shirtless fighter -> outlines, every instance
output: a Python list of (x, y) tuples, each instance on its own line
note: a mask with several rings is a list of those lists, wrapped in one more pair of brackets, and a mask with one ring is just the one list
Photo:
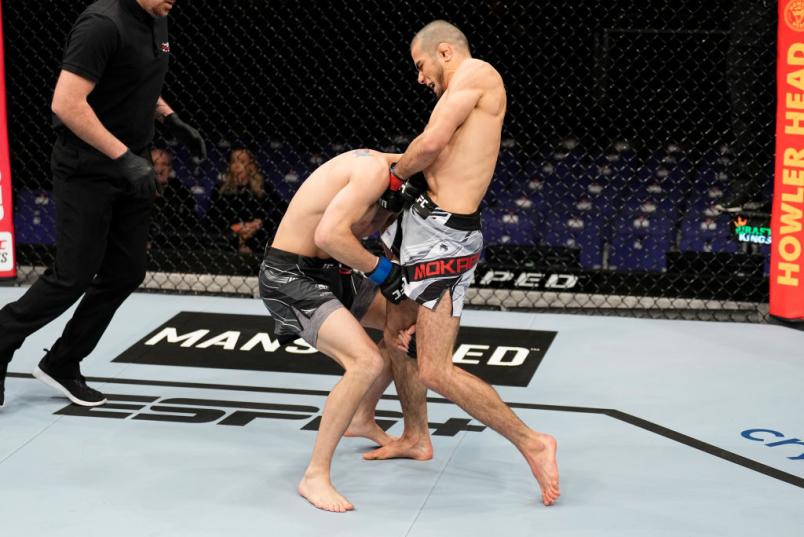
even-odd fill
[[(400, 259), (407, 277), (406, 295), (418, 304), (416, 330), (418, 377), (400, 372), (416, 367), (416, 362), (397, 353), (391, 355), (395, 379), (407, 425), (402, 437), (365, 456), (370, 459), (398, 457), (427, 458), (432, 453), (426, 415), (426, 392), (429, 388), (454, 402), (479, 421), (489, 426), (513, 443), (525, 458), (540, 487), (543, 503), (550, 506), (559, 496), (559, 477), (556, 459), (556, 441), (552, 436), (532, 430), (516, 416), (489, 384), (452, 364), (452, 357), (465, 293), (471, 281), (483, 245), (478, 208), (492, 178), (501, 141), (501, 133), (506, 106), (506, 93), (501, 76), (491, 65), (471, 56), (467, 39), (459, 29), (445, 21), (434, 21), (418, 32), (411, 43), (410, 52), (418, 73), (418, 83), (428, 86), (438, 99), (425, 130), (412, 141), (401, 158), (390, 168), (392, 179), (403, 180), (423, 170), (428, 188), (384, 235), (385, 242), (399, 247)], [(397, 319), (406, 310), (404, 302), (400, 307), (389, 307), (386, 335), (404, 327)]]
[(387, 300), (398, 303), (402, 298), (402, 273), (399, 265), (365, 250), (359, 239), (382, 229), (402, 210), (401, 183), (389, 184), (388, 166), (399, 156), (362, 149), (342, 154), (324, 163), (309, 176), (292, 199), (261, 265), (259, 280), (261, 298), (274, 319), (276, 334), (280, 342), (289, 342), (299, 337), (340, 364), (346, 372), (332, 390), (325, 405), (311, 460), (298, 487), (299, 493), (317, 508), (342, 513), (354, 507), (331, 484), (330, 471), (334, 451), (342, 436), (365, 436), (384, 446), (390, 439), (374, 420), (374, 407), (391, 380), (389, 364), (361, 325), (379, 329), (384, 328)]

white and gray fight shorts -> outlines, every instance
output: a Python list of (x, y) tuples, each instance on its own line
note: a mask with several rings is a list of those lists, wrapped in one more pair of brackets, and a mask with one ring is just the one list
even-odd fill
[(430, 309), (435, 309), (446, 291), (450, 291), (452, 299), (452, 315), (456, 317), (461, 315), (466, 292), (473, 280), (476, 266), (480, 258), (483, 242), (479, 212), (468, 215), (450, 213), (440, 208), (424, 193), (382, 234), (382, 241), (391, 251), (398, 255), (400, 263), (404, 268), (406, 284), (405, 291), (407, 297)]

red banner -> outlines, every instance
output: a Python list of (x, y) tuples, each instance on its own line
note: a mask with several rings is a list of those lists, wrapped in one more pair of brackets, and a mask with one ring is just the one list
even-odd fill
[(773, 212), (771, 224), (772, 245), (770, 281), (770, 313), (775, 316), (791, 320), (804, 320), (804, 272), (802, 274), (804, 233), (804, 0), (780, 0), (778, 6), (777, 101), (775, 174)]
[(2, 27), (2, 6), (0, 6), (0, 278), (12, 278), (16, 276), (16, 272), (12, 202), (11, 174), (7, 122), (5, 72)]

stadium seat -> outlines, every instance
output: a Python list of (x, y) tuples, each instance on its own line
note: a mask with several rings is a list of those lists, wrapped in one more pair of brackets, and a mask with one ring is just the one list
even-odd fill
[(483, 231), (486, 242), (490, 244), (535, 245), (539, 243), (539, 235), (537, 231), (538, 214), (527, 210), (490, 209), (482, 215), (483, 223)]
[(681, 237), (679, 251), (709, 252), (720, 253), (736, 253), (741, 247), (733, 234), (731, 223), (732, 216), (725, 214), (710, 216), (692, 210), (683, 219), (681, 227)]
[(15, 241), (20, 244), (30, 244), (51, 245), (56, 243), (55, 217), (55, 202), (48, 191), (34, 190), (20, 190), (16, 196), (14, 210)]
[(549, 246), (570, 248), (579, 250), (580, 265), (588, 269), (599, 269), (602, 265), (602, 242), (604, 222), (602, 218), (591, 214), (583, 215), (554, 215), (546, 221), (544, 237), (544, 242)]

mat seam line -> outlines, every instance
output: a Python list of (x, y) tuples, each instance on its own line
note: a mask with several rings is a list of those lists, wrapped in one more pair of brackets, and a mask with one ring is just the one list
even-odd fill
[(455, 448), (449, 456), (424, 499), (414, 518), (404, 536), (404, 537), (408, 537), (414, 526), (418, 520), (426, 505), (440, 480), (443, 476), (447, 468), (468, 434), (464, 432)]
[(1, 460), (0, 461), (0, 466), (13, 456), (40, 436), (55, 424), (63, 418), (63, 416), (59, 416), (59, 417), (51, 422), (46, 426), (27, 440), (21, 445)]

